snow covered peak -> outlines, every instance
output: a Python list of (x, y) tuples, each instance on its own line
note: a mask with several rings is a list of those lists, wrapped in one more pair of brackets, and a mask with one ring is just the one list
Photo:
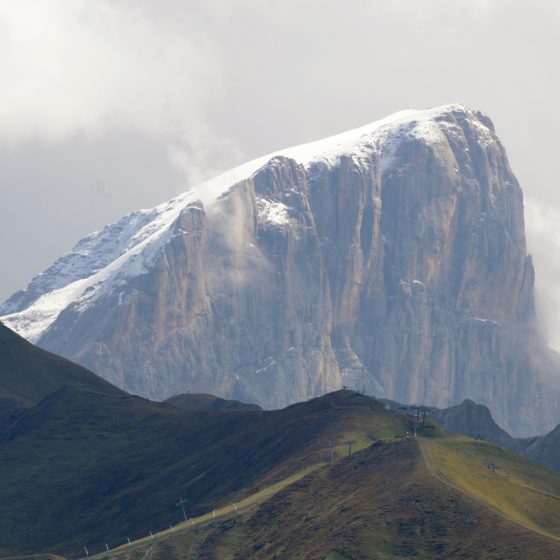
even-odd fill
[[(441, 122), (446, 120), (451, 121), (457, 116), (464, 116), (479, 124), (483, 129), (487, 126), (478, 120), (481, 115), (489, 124), (489, 118), (474, 112), (459, 103), (454, 103), (423, 110), (403, 110), (364, 126), (320, 140), (273, 152), (250, 161), (196, 186), (190, 192), (207, 205), (217, 198), (230, 187), (240, 181), (249, 178), (272, 159), (279, 156), (289, 158), (306, 167), (322, 162), (333, 165), (344, 156), (360, 156), (371, 157), (373, 150), (391, 161), (395, 144), (405, 133), (430, 143), (434, 143), (442, 140)], [(382, 162), (383, 167), (388, 167), (389, 162)]]
[[(48, 269), (34, 278), (25, 291), (16, 293), (0, 306), (0, 320), (30, 341), (37, 341), (63, 310), (71, 305), (78, 309), (83, 309), (101, 294), (119, 288), (127, 279), (145, 273), (161, 249), (173, 234), (171, 227), (185, 208), (201, 200), (207, 209), (223, 194), (240, 181), (250, 178), (260, 169), (277, 156), (289, 158), (308, 168), (314, 165), (335, 166), (343, 155), (370, 161), (375, 157), (383, 172), (392, 166), (397, 145), (405, 137), (413, 137), (434, 145), (445, 140), (444, 129), (454, 125), (456, 119), (468, 119), (483, 145), (495, 138), (488, 118), (459, 104), (451, 104), (426, 110), (404, 110), (365, 126), (321, 140), (282, 150), (258, 158), (202, 183), (177, 197), (152, 209), (135, 211), (103, 229), (84, 238), (68, 253), (61, 257)], [(288, 222), (288, 209), (283, 204), (259, 198), (257, 209), (261, 221), (273, 226), (285, 226)]]

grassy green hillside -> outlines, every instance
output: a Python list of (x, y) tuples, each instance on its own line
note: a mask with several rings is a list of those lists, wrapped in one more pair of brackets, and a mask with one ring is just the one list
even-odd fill
[[(106, 560), (182, 560), (188, 558), (227, 560), (293, 559), (328, 560), (415, 558), (429, 560), (444, 558), (524, 559), (560, 557), (560, 476), (497, 446), (467, 438), (447, 436), (439, 427), (429, 424), (418, 439), (405, 437), (414, 432), (405, 417), (387, 411), (379, 401), (346, 390), (276, 411), (242, 411), (220, 412), (190, 411), (124, 394), (88, 371), (36, 348), (0, 326), (0, 497), (0, 556), (29, 560), (55, 560), (84, 557), (86, 546), (90, 556)], [(175, 503), (183, 497), (188, 521)], [(488, 464), (500, 465), (494, 473)]]
[(78, 553), (85, 544), (92, 550), (143, 536), (178, 522), (183, 514), (175, 505), (180, 496), (188, 500), (187, 511), (194, 516), (239, 500), (325, 460), (327, 442), (332, 441), (335, 456), (347, 454), (347, 439), (356, 440), (355, 449), (365, 445), (374, 438), (405, 434), (406, 429), (403, 420), (392, 415), (373, 399), (343, 391), (278, 411), (219, 414), (187, 412), (171, 406), (129, 396), (113, 396), (67, 387), (44, 399), (39, 406), (29, 410), (4, 434), (0, 443), (0, 553), (4, 555), (42, 551)]
[[(513, 452), (489, 443), (465, 437), (451, 437), (421, 442), (428, 463), (438, 477), (477, 500), (486, 504), (506, 517), (520, 524), (537, 531), (560, 539), (560, 475), (528, 460)], [(495, 470), (488, 468), (487, 464), (499, 466)]]
[(186, 525), (131, 545), (97, 556), (97, 560), (167, 560), (190, 558), (229, 560), (253, 559), (257, 560), (284, 559), (332, 560), (369, 559), (385, 560), (412, 557), (424, 560), (443, 558), (501, 559), (556, 558), (560, 553), (560, 542), (530, 530), (494, 512), (483, 503), (440, 480), (425, 461), (419, 441), (411, 438), (387, 442), (315, 468), (296, 480), (281, 486), (240, 513), (226, 512), (221, 518), (200, 520), (193, 526)]

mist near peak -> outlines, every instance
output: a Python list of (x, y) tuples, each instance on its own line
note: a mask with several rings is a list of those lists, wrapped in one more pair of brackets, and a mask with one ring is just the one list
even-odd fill
[(537, 313), (542, 329), (547, 337), (549, 346), (560, 353), (560, 290), (558, 282), (560, 275), (560, 210), (545, 201), (532, 197), (525, 199), (525, 220), (528, 249), (532, 256), (535, 268), (535, 292)]

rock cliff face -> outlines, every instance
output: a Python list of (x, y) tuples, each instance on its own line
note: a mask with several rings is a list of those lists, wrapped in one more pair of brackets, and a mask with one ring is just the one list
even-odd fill
[[(82, 363), (125, 389), (158, 399), (185, 391), (207, 392), (275, 408), (347, 385), (402, 402), (419, 402), (444, 407), (469, 398), (489, 406), (498, 422), (513, 434), (526, 435), (550, 429), (560, 421), (559, 363), (556, 355), (547, 349), (536, 331), (533, 295), (534, 270), (525, 246), (522, 193), (488, 117), (457, 104), (427, 111), (403, 113), (350, 134), (264, 158), (221, 178), (217, 194), (215, 182), (165, 206), (167, 222), (133, 217), (144, 229), (133, 228), (121, 250), (111, 246), (112, 263), (93, 266), (116, 225), (82, 242), (79, 249), (52, 266), (66, 281), (53, 286), (49, 271), (1, 307), (5, 322), (21, 332), (29, 328), (41, 346)], [(52, 312), (52, 293), (66, 303)], [(158, 230), (157, 241), (145, 236)], [(74, 273), (83, 260), (85, 272)]]

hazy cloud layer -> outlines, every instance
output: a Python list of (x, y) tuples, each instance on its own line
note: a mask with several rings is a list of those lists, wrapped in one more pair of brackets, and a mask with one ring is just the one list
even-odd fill
[[(477, 0), (348, 0), (287, 0), (273, 3), (254, 0), (19, 0), (0, 3), (0, 213), (0, 251), (3, 273), (0, 283), (0, 299), (19, 288), (83, 235), (133, 209), (162, 202), (194, 182), (248, 158), (365, 124), (400, 109), (460, 101), (489, 113), (509, 153), (511, 164), (532, 201), (527, 212), (529, 249), (535, 254), (540, 301), (558, 301), (555, 283), (558, 271), (552, 264), (557, 235), (555, 207), (560, 207), (555, 167), (560, 117), (557, 106), (559, 82), (556, 55), (560, 50), (560, 9), (555, 1)], [(550, 313), (551, 342), (560, 345), (559, 316)]]
[(527, 237), (530, 242), (536, 273), (536, 282), (539, 289), (536, 295), (537, 310), (545, 331), (548, 335), (548, 344), (560, 352), (560, 289), (558, 281), (560, 277), (560, 213), (558, 209), (541, 200), (529, 198), (525, 203), (526, 227)]
[(151, 18), (148, 11), (133, 3), (80, 0), (17, 0), (3, 4), (1, 13), (4, 33), (0, 34), (0, 64), (5, 82), (0, 107), (0, 137), (10, 143), (31, 139), (65, 140), (75, 134), (98, 136), (118, 128), (154, 135), (180, 134), (188, 127), (198, 126), (204, 117), (200, 113), (223, 89), (216, 47), (206, 35), (191, 30), (188, 34)]

